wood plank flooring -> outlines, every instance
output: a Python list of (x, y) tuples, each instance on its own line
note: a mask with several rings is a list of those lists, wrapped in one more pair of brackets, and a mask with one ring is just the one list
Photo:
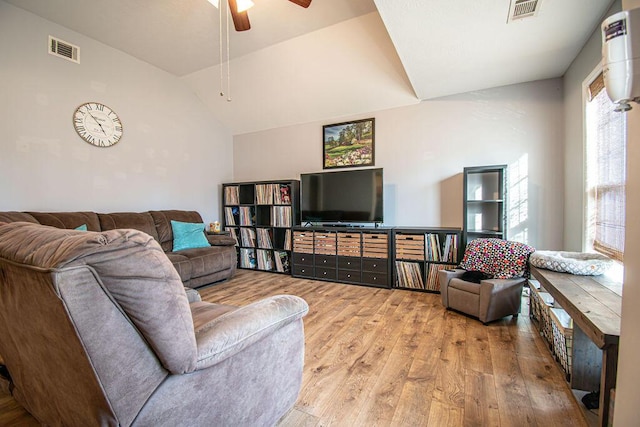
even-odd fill
[[(240, 270), (230, 281), (200, 289), (203, 300), (234, 305), (244, 305), (270, 295), (293, 294), (304, 298), (311, 308), (305, 319), (306, 356), (302, 388), (296, 406), (279, 422), (278, 427), (318, 426), (587, 426), (586, 422), (559, 368), (523, 309), (523, 314), (516, 319), (509, 317), (485, 326), (477, 320), (443, 309), (439, 295), (397, 290), (389, 290), (293, 278), (289, 276)], [(0, 394), (0, 425), (38, 425), (9, 395)]]

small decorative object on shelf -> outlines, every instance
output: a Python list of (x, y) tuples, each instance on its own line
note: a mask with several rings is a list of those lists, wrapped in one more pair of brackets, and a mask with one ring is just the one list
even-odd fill
[(270, 181), (231, 183), (223, 184), (224, 230), (237, 240), (238, 252), (238, 266), (242, 268), (289, 274), (291, 270), (292, 228), (299, 224), (300, 213), (299, 200), (300, 185), (298, 180), (282, 180), (280, 181)]

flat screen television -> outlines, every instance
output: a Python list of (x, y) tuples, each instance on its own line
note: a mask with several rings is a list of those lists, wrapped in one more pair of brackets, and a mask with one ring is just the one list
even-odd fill
[(301, 222), (340, 223), (374, 223), (383, 222), (383, 168), (316, 173), (301, 174)]

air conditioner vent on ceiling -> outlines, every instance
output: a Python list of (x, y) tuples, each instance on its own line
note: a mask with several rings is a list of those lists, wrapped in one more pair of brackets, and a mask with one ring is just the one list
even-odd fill
[(518, 19), (535, 16), (538, 11), (540, 6), (541, 0), (511, 0), (508, 18), (507, 23)]
[(80, 49), (79, 47), (49, 35), (49, 41), (48, 45), (50, 54), (69, 60), (76, 63), (80, 63)]

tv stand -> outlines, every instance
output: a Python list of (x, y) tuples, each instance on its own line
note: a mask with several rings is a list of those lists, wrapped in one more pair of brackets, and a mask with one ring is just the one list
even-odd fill
[(323, 227), (294, 227), (292, 262), (292, 275), (296, 277), (309, 278), (385, 288), (391, 288), (391, 274), (392, 270), (390, 253), (391, 229), (354, 227), (346, 224), (333, 223)]
[(326, 224), (322, 224), (322, 227), (328, 227), (347, 228), (353, 228), (364, 227), (364, 225), (359, 224), (355, 224), (335, 223), (328, 223)]
[(301, 227), (293, 227), (292, 276), (387, 288), (399, 288), (427, 292), (439, 292), (438, 271), (442, 269), (453, 268), (458, 264), (461, 254), (460, 236), (462, 231), (458, 228), (368, 227), (356, 226), (337, 223), (332, 223), (325, 226)]

